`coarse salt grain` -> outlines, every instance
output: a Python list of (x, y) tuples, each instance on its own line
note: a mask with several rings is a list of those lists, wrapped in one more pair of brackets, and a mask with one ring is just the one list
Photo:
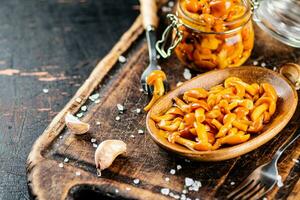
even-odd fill
[(43, 93), (48, 93), (50, 91), (46, 88), (44, 88), (43, 91)]
[(125, 57), (121, 55), (120, 55), (118, 59), (119, 62), (121, 63), (125, 63), (127, 61), (126, 57)]
[(145, 91), (141, 88), (138, 90), (141, 92)]
[(258, 65), (258, 61), (253, 61), (253, 65), (256, 65), (254, 66)]
[(193, 185), (192, 183), (192, 186), (189, 187), (189, 190), (192, 191), (199, 191), (199, 189), (202, 185), (200, 181), (194, 181)]
[(98, 146), (98, 145), (94, 143), (91, 145), (95, 148), (99, 147)]
[(134, 179), (133, 182), (135, 184), (139, 184), (140, 182), (140, 180), (138, 179)]
[(168, 4), (169, 7), (173, 7), (174, 6), (174, 2), (173, 1), (169, 1)]
[(100, 103), (100, 99), (98, 99), (93, 102), (97, 104)]
[(182, 168), (182, 166), (180, 165), (178, 165), (176, 166), (177, 170), (183, 169)]
[(266, 63), (262, 62), (261, 65), (261, 67), (266, 67)]
[(186, 177), (185, 180), (185, 186), (187, 186), (188, 187), (193, 185), (194, 184), (194, 180), (192, 178)]
[(182, 191), (183, 194), (187, 194), (189, 192), (185, 189), (183, 190)]
[(157, 67), (160, 71), (162, 69), (161, 66), (157, 65)]
[(91, 142), (94, 143), (96, 142), (96, 139), (95, 138), (91, 138)]
[(77, 112), (76, 117), (80, 118), (83, 117), (84, 114), (81, 112), (79, 113), (78, 114)]
[(160, 55), (157, 55), (156, 58), (159, 59), (160, 59)]
[(186, 200), (187, 199), (185, 194), (181, 194), (180, 200)]
[(299, 163), (299, 160), (297, 159), (292, 159), (295, 163)]
[(100, 96), (100, 94), (98, 93), (96, 93), (90, 96), (89, 97), (90, 100), (93, 101), (97, 100)]
[(273, 71), (277, 71), (277, 67), (275, 67), (277, 66), (273, 67)]
[(169, 179), (171, 178), (167, 177), (166, 176), (165, 181), (169, 182), (171, 180)]
[(139, 108), (137, 108), (136, 111), (136, 113), (139, 113), (137, 114), (141, 113), (141, 109)]
[(66, 163), (70, 161), (68, 160), (70, 159), (66, 158), (64, 159), (64, 163)]
[(135, 138), (135, 136), (134, 135), (130, 135), (131, 138)]
[(231, 182), (230, 185), (235, 185), (235, 182)]
[(132, 189), (128, 187), (127, 188), (126, 186), (126, 190), (129, 191)]
[(97, 127), (98, 126), (101, 124), (98, 120), (96, 123)]
[(121, 112), (125, 111), (124, 110), (124, 106), (120, 104), (117, 104), (117, 109)]
[(187, 80), (191, 79), (192, 75), (193, 74), (191, 74), (189, 69), (185, 68), (183, 73), (183, 77)]
[(168, 188), (162, 188), (161, 191), (162, 194), (165, 195), (169, 195), (170, 191), (170, 189)]
[(278, 175), (277, 178), (277, 185), (278, 187), (282, 187), (283, 185), (282, 179), (280, 175)]
[(264, 200), (268, 200), (265, 196), (263, 199)]
[(87, 112), (87, 106), (85, 105), (81, 107), (81, 110), (85, 112), (86, 110)]
[(63, 137), (64, 136), (59, 136), (59, 139), (62, 139)]
[(117, 189), (115, 189), (115, 193), (119, 193), (119, 190)]
[(180, 197), (180, 196), (171, 192), (170, 192), (169, 196), (175, 198), (175, 199), (179, 199)]
[(139, 129), (138, 132), (138, 134), (143, 134), (145, 132), (143, 130)]
[(120, 116), (116, 116), (115, 120), (118, 121), (120, 120)]
[(74, 174), (77, 176), (80, 176), (81, 174), (82, 173), (78, 171)]
[(63, 163), (59, 163), (58, 167), (59, 166), (61, 168), (65, 167), (64, 166), (64, 164)]
[(174, 175), (176, 173), (175, 169), (171, 169), (170, 172), (170, 174)]

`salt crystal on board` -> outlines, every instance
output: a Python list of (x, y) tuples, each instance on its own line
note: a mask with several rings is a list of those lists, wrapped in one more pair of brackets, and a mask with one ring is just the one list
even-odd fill
[(43, 93), (47, 93), (46, 94), (50, 91), (46, 88), (44, 88), (43, 91)]
[(120, 55), (118, 59), (119, 62), (121, 63), (125, 63), (127, 61), (126, 57), (125, 57), (121, 55)]
[(187, 80), (191, 79), (192, 75), (189, 69), (185, 68), (183, 73), (183, 77)]
[(87, 112), (87, 106), (85, 105), (81, 107), (81, 110), (85, 112), (86, 110)]
[(180, 165), (178, 165), (176, 166), (177, 170), (183, 169), (182, 168), (182, 166)]
[(194, 180), (188, 177), (186, 177), (185, 180), (185, 186), (187, 186), (188, 187), (193, 185), (194, 184)]
[(140, 182), (140, 180), (138, 179), (134, 179), (133, 182), (135, 184), (139, 184)]
[(170, 189), (168, 188), (162, 188), (161, 191), (162, 194), (165, 195), (169, 195)]

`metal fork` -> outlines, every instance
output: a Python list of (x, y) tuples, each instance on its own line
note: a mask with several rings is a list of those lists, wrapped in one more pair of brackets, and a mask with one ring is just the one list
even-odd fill
[(271, 161), (267, 163), (260, 166), (251, 173), (238, 187), (227, 196), (227, 199), (260, 199), (268, 192), (273, 188), (278, 181), (278, 173), (277, 164), (279, 159), (284, 151), (293, 143), (299, 138), (300, 134), (300, 130), (299, 126), (294, 133), (289, 139), (284, 142), (276, 152)]
[(148, 66), (144, 71), (141, 76), (141, 84), (143, 89), (146, 94), (148, 94), (152, 95), (153, 92), (151, 87), (148, 86), (146, 82), (146, 79), (153, 70), (159, 70), (159, 68), (157, 64), (157, 55), (155, 47), (156, 39), (156, 32), (154, 27), (150, 26), (148, 26), (146, 30), (146, 35), (149, 53), (149, 64)]
[[(143, 89), (146, 94), (152, 95), (153, 93), (153, 89), (147, 85), (146, 80), (146, 79), (153, 70), (158, 70), (160, 69), (157, 64), (157, 54), (155, 46), (156, 40), (156, 30), (158, 23), (157, 8), (156, 1), (152, 0), (140, 0), (141, 8), (141, 12), (143, 20), (143, 25), (146, 32), (146, 35), (149, 53), (149, 64), (148, 66), (142, 74), (141, 77), (141, 84)], [(164, 85), (167, 86), (165, 82), (164, 81)]]

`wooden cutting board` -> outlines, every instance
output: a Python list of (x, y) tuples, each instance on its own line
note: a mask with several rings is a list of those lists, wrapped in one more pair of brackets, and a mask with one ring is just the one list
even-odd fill
[[(299, 121), (300, 110), (298, 106), (295, 116), (281, 134), (260, 148), (241, 157), (227, 161), (211, 163), (193, 162), (168, 153), (157, 146), (151, 139), (145, 129), (145, 112), (137, 113), (136, 109), (141, 109), (147, 104), (148, 99), (140, 90), (139, 77), (148, 63), (147, 47), (145, 42), (140, 16), (106, 57), (99, 63), (86, 81), (60, 113), (56, 116), (48, 127), (35, 143), (28, 158), (27, 165), (28, 187), (33, 198), (49, 200), (64, 199), (165, 199), (172, 198), (161, 193), (162, 188), (169, 188), (174, 195), (181, 195), (184, 188), (184, 183), (186, 176), (202, 182), (199, 191), (188, 191), (186, 197), (205, 199), (222, 199), (254, 169), (259, 165), (269, 160), (282, 142), (295, 130), (295, 126)], [(251, 57), (246, 64), (252, 64), (255, 59), (259, 64), (264, 63), (271, 68), (287, 62), (295, 62), (300, 64), (300, 50), (288, 47), (276, 41), (256, 27), (256, 35), (255, 48)], [(279, 169), (284, 186), (280, 188), (276, 187), (268, 194), (268, 199), (299, 199), (300, 187), (300, 165), (295, 162), (300, 156), (300, 141), (297, 141), (284, 155), (279, 164)], [(97, 177), (94, 161), (95, 148), (91, 141), (93, 137), (98, 144), (105, 139), (120, 139), (128, 143), (128, 151), (126, 155), (118, 157), (110, 168), (104, 171), (101, 177)], [(64, 116), (68, 111), (75, 113), (83, 113), (82, 120), (91, 124), (91, 132), (85, 136), (76, 137), (65, 127)], [(184, 81), (183, 75), (184, 67), (174, 56), (167, 60), (161, 60), (160, 66), (167, 74), (171, 88), (175, 88), (177, 81)], [(122, 115), (115, 106), (119, 103), (124, 105), (126, 110)], [(93, 94), (99, 94), (99, 101), (91, 101), (88, 97)], [(117, 58), (123, 54), (127, 59), (126, 63), (120, 63)], [(79, 109), (84, 105), (88, 106), (86, 113)], [(144, 130), (145, 134), (138, 134), (139, 129)], [(169, 171), (173, 169), (177, 172), (173, 175)], [(65, 158), (68, 158), (68, 162), (64, 163)], [(139, 184), (133, 183), (139, 179)], [(115, 120), (118, 115), (120, 120)]]

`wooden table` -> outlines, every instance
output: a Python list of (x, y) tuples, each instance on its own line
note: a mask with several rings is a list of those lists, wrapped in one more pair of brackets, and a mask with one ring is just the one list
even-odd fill
[(43, 131), (54, 117), (70, 99), (78, 88), (87, 77), (96, 64), (111, 48), (119, 38), (131, 25), (138, 13), (133, 7), (139, 2), (135, 0), (127, 0), (125, 5), (123, 0), (18, 0), (2, 0), (0, 8), (0, 115), (0, 128), (0, 199), (29, 199), (27, 191), (25, 163), (29, 152), (34, 141)]

